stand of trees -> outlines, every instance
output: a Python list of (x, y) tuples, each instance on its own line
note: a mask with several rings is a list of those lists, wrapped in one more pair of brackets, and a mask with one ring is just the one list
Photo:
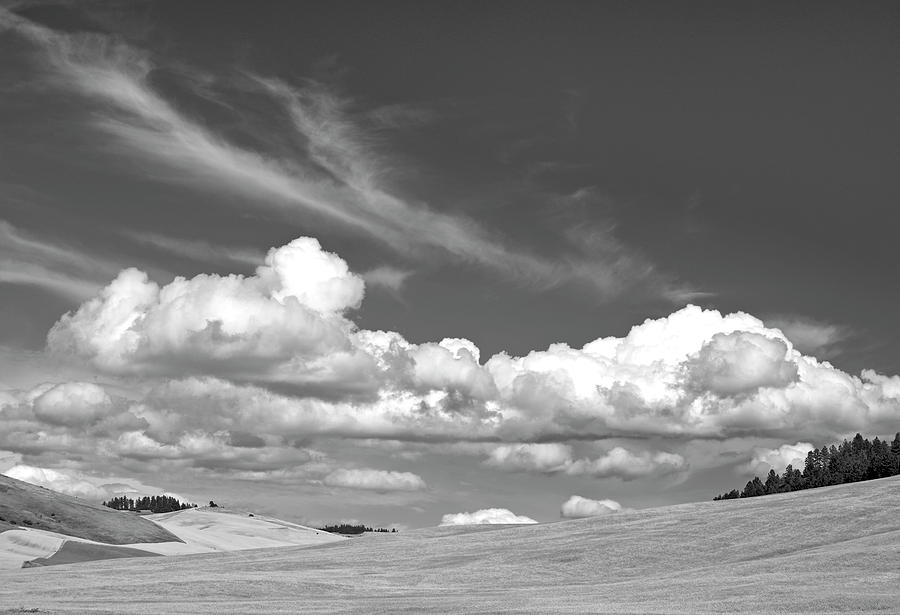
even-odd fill
[(154, 513), (162, 513), (183, 510), (196, 507), (198, 505), (181, 502), (175, 498), (170, 496), (161, 495), (159, 496), (146, 496), (136, 499), (126, 498), (125, 496), (115, 497), (108, 501), (101, 503), (105, 506), (117, 510), (130, 511), (145, 510), (149, 510)]
[(396, 528), (389, 530), (385, 528), (379, 528), (375, 529), (362, 525), (352, 525), (343, 523), (338, 525), (328, 525), (317, 529), (331, 533), (336, 533), (340, 534), (353, 535), (361, 534), (366, 532), (396, 533)]
[(891, 443), (876, 437), (871, 442), (857, 433), (852, 441), (845, 440), (838, 446), (833, 445), (809, 452), (802, 471), (789, 464), (781, 476), (771, 469), (765, 480), (755, 477), (747, 483), (742, 491), (735, 489), (712, 498), (717, 501), (766, 495), (887, 477), (900, 474), (900, 432), (898, 432)]

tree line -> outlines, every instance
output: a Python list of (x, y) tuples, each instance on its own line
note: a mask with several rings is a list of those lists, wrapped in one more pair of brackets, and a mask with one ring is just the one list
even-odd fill
[(354, 525), (343, 523), (338, 525), (327, 525), (317, 529), (331, 533), (336, 533), (340, 534), (353, 535), (361, 534), (365, 532), (372, 532), (393, 533), (397, 532), (396, 528), (389, 530), (385, 528), (379, 528), (375, 529), (364, 525)]
[(802, 471), (789, 464), (781, 476), (771, 469), (764, 481), (757, 476), (750, 480), (740, 492), (736, 489), (713, 497), (714, 501), (760, 496), (887, 477), (900, 474), (900, 432), (898, 432), (891, 443), (876, 437), (871, 442), (858, 434), (850, 441), (845, 440), (839, 445), (823, 446), (808, 453)]
[(183, 502), (174, 497), (163, 495), (157, 496), (145, 496), (137, 499), (127, 498), (124, 496), (114, 497), (108, 501), (102, 502), (103, 506), (122, 511), (129, 511), (148, 510), (154, 513), (162, 513), (178, 511), (197, 507), (197, 505)]

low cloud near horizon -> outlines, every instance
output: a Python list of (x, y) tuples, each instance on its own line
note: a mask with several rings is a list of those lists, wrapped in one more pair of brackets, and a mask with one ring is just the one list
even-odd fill
[(604, 516), (621, 512), (625, 510), (620, 503), (609, 499), (597, 500), (591, 499), (576, 495), (574, 495), (561, 505), (561, 517), (573, 519), (599, 516)]
[(78, 471), (68, 470), (58, 470), (21, 464), (17, 464), (1, 472), (5, 476), (67, 495), (97, 503), (113, 497), (125, 495), (129, 497), (151, 496), (164, 494), (174, 497), (186, 503), (189, 499), (161, 488), (145, 485), (133, 479), (107, 476), (88, 476)]
[(472, 512), (451, 513), (443, 515), (440, 526), (467, 525), (502, 524), (535, 524), (539, 522), (526, 516), (517, 515), (508, 509), (498, 508), (491, 508), (489, 509), (483, 509)]

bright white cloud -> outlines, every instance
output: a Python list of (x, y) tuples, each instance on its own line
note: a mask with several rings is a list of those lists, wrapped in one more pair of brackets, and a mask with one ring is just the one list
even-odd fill
[(349, 271), (343, 259), (323, 250), (316, 239), (300, 238), (280, 248), (271, 249), (254, 276), (199, 275), (189, 279), (180, 277), (161, 287), (137, 269), (126, 269), (96, 297), (61, 319), (50, 332), (47, 345), (54, 351), (78, 355), (93, 361), (97, 367), (114, 372), (199, 373), (221, 371), (242, 374), (290, 360), (303, 361), (336, 354), (350, 349), (348, 335), (352, 325), (341, 316), (343, 311), (358, 306), (363, 297), (363, 280)]
[(472, 512), (451, 513), (443, 515), (440, 526), (466, 525), (497, 524), (534, 524), (538, 522), (526, 516), (517, 515), (507, 509), (501, 508), (491, 508), (489, 509), (483, 509)]
[(803, 470), (807, 454), (815, 448), (811, 443), (799, 442), (793, 445), (786, 444), (774, 449), (766, 449), (758, 448), (754, 450), (751, 460), (745, 465), (740, 468), (741, 472), (751, 475), (765, 476), (770, 470), (774, 470), (781, 475), (789, 464), (795, 469)]
[(581, 497), (583, 496), (574, 495), (561, 505), (561, 516), (568, 518), (585, 518), (595, 516), (604, 516), (620, 512), (624, 509), (618, 502), (609, 499), (597, 500)]
[[(623, 338), (600, 338), (579, 349), (560, 343), (518, 358), (501, 352), (482, 363), (479, 348), (469, 340), (448, 337), (437, 343), (412, 344), (395, 332), (358, 330), (343, 314), (362, 300), (363, 285), (340, 258), (321, 249), (316, 241), (304, 238), (271, 251), (255, 276), (200, 275), (188, 280), (180, 277), (162, 288), (136, 270), (126, 270), (96, 297), (56, 323), (47, 340), (51, 349), (86, 359), (114, 373), (199, 374), (218, 378), (180, 380), (155, 389), (141, 416), (168, 423), (168, 428), (240, 429), (250, 433), (351, 435), (355, 437), (456, 440), (501, 439), (511, 443), (497, 447), (488, 463), (500, 468), (632, 478), (684, 469), (684, 460), (674, 452), (613, 450), (596, 459), (575, 459), (559, 444), (574, 438), (621, 436), (733, 437), (762, 434), (809, 440), (837, 437), (852, 431), (888, 432), (900, 417), (900, 393), (892, 378), (867, 371), (857, 378), (795, 350), (784, 335), (744, 312), (727, 315), (690, 305), (668, 316), (638, 324)], [(297, 393), (282, 396), (267, 389), (233, 383), (237, 379), (261, 384), (288, 383)]]
[(337, 469), (326, 476), (323, 482), (329, 486), (380, 491), (417, 491), (427, 488), (424, 480), (419, 476), (410, 472), (387, 471), (364, 468), (362, 469)]

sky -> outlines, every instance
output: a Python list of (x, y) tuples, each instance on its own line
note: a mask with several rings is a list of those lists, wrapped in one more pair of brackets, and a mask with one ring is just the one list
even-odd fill
[(900, 338), (896, 240), (900, 191), (900, 8), (896, 3), (414, 2), (6, 2), (0, 12), (0, 471), (95, 500), (123, 492), (170, 493), (312, 523), (348, 520), (401, 528), (479, 521), (545, 521), (706, 499), (854, 433), (890, 438), (900, 427)]

